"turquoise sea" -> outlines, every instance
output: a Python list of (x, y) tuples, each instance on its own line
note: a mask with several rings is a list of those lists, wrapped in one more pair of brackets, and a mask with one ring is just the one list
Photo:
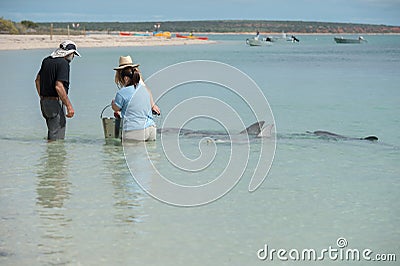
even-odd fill
[[(0, 89), (1, 93), (0, 118), (1, 175), (0, 192), (0, 265), (275, 265), (333, 265), (338, 264), (381, 265), (377, 258), (400, 258), (400, 36), (366, 35), (367, 43), (358, 45), (337, 45), (330, 35), (300, 35), (298, 44), (282, 41), (267, 47), (250, 47), (245, 44), (246, 35), (209, 35), (217, 44), (153, 47), (79, 48), (82, 57), (72, 61), (70, 97), (76, 112), (75, 117), (67, 122), (67, 139), (63, 142), (47, 143), (45, 122), (41, 115), (34, 80), (42, 59), (53, 51), (48, 49), (13, 51), (0, 51)], [(133, 179), (125, 160), (123, 146), (116, 141), (105, 142), (100, 113), (116, 94), (113, 67), (117, 66), (119, 55), (129, 55), (138, 63), (145, 78), (170, 65), (190, 60), (215, 60), (238, 68), (256, 82), (268, 101), (274, 116), (277, 143), (274, 161), (266, 179), (256, 191), (249, 193), (248, 186), (256, 161), (259, 141), (252, 142), (249, 163), (240, 182), (225, 196), (211, 203), (197, 207), (177, 207), (163, 203), (146, 194)], [(163, 156), (163, 146), (159, 140), (146, 146), (164, 173), (175, 175), (175, 170)], [(305, 132), (324, 130), (355, 138), (371, 135), (379, 137), (377, 142), (323, 138)], [(187, 185), (205, 181), (200, 178), (211, 178), (221, 170), (216, 164), (205, 177), (185, 172), (176, 173), (176, 180)], [(155, 120), (160, 125), (176, 102), (191, 96), (191, 90), (159, 102), (163, 115)], [(182, 137), (180, 147), (189, 157), (198, 155), (199, 138)], [(313, 249), (326, 256), (317, 262), (299, 258), (295, 261), (295, 250)], [(348, 249), (372, 250), (359, 260), (346, 260), (344, 255)], [(217, 165), (229, 158), (230, 146), (225, 143), (216, 145), (218, 149)], [(144, 167), (142, 154), (131, 154), (141, 173), (152, 175)], [(216, 93), (224, 101), (236, 103), (230, 94)], [(251, 117), (244, 115), (246, 125), (254, 122)], [(323, 250), (338, 249), (333, 255)], [(398, 262), (385, 262), (393, 266)]]

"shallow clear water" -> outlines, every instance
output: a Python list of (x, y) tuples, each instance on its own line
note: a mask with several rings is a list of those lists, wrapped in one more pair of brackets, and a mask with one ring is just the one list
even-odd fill
[[(300, 36), (300, 44), (277, 43), (269, 47), (247, 47), (244, 41), (248, 36), (214, 36), (222, 40), (218, 44), (193, 46), (80, 49), (83, 57), (75, 59), (71, 67), (71, 99), (77, 115), (67, 123), (67, 140), (59, 143), (47, 143), (45, 122), (41, 116), (34, 81), (41, 59), (52, 51), (44, 50), (0, 51), (1, 69), (0, 145), (3, 155), (0, 163), (1, 175), (0, 196), (0, 263), (4, 265), (254, 265), (269, 263), (287, 265), (292, 261), (259, 261), (256, 252), (267, 244), (271, 248), (298, 249), (313, 248), (318, 250), (334, 246), (338, 237), (346, 237), (349, 248), (371, 249), (376, 253), (397, 253), (400, 247), (400, 181), (400, 135), (399, 107), (400, 103), (400, 36), (364, 36), (369, 43), (361, 45), (336, 45), (332, 36)], [(277, 147), (274, 161), (268, 177), (258, 190), (250, 194), (247, 190), (260, 142), (251, 142), (251, 159), (243, 177), (236, 187), (224, 197), (210, 204), (194, 208), (173, 207), (151, 198), (136, 184), (127, 167), (121, 144), (104, 141), (100, 113), (115, 95), (116, 88), (113, 82), (114, 68), (120, 55), (131, 54), (146, 77), (171, 64), (194, 59), (218, 60), (238, 68), (250, 76), (261, 88), (268, 100), (275, 118), (277, 135)], [(327, 139), (305, 134), (315, 130), (327, 130), (352, 137), (379, 136), (378, 142)], [(149, 144), (149, 150), (162, 171), (175, 171), (162, 156), (162, 146), (158, 142)], [(180, 182), (190, 184), (206, 181), (220, 170), (215, 166), (210, 175), (200, 176), (179, 173), (175, 175)], [(199, 138), (183, 138), (182, 149), (189, 156), (197, 156)], [(217, 163), (223, 163), (229, 153), (229, 144), (218, 145)], [(138, 167), (144, 174), (140, 154), (135, 154)], [(159, 107), (166, 113), (171, 106), (169, 100)], [(250, 116), (244, 116), (246, 124), (253, 123)], [(317, 264), (335, 264), (330, 259)]]

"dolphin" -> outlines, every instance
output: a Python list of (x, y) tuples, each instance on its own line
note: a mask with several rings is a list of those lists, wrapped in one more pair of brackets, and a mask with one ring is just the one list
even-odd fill
[[(157, 129), (157, 132), (162, 134), (167, 133), (177, 133), (182, 136), (199, 137), (208, 137), (224, 136), (228, 135), (224, 132), (211, 131), (203, 130), (194, 130), (182, 128), (181, 129), (177, 128), (159, 128), (161, 129)], [(263, 127), (265, 123), (265, 121), (257, 121), (248, 127), (238, 133), (238, 135), (242, 135), (247, 134), (251, 136), (260, 137), (267, 136), (271, 133), (272, 128), (269, 126), (263, 129)]]
[[(232, 138), (228, 138), (225, 134), (225, 136), (210, 136), (215, 143), (239, 143), (246, 144), (254, 141), (258, 138), (268, 138), (272, 137), (273, 133), (272, 131), (274, 127), (274, 124), (268, 124), (267, 126), (263, 127), (263, 126), (265, 122), (261, 121), (259, 124), (255, 123), (249, 127), (242, 131), (237, 135)], [(252, 139), (246, 139), (240, 136), (247, 133), (249, 137), (250, 136), (254, 136), (253, 137)]]
[(241, 134), (245, 134), (247, 133), (249, 135), (259, 135), (262, 130), (263, 127), (265, 123), (265, 121), (260, 121), (251, 125), (242, 131), (238, 133)]
[(337, 140), (363, 140), (374, 141), (378, 141), (378, 137), (374, 136), (374, 135), (361, 138), (348, 137), (327, 131), (319, 130), (315, 131), (312, 132), (308, 131), (307, 132), (307, 133), (322, 137), (329, 138)]
[(272, 137), (273, 132), (272, 131), (274, 127), (274, 124), (270, 124), (266, 126), (265, 126), (257, 136), (258, 137)]

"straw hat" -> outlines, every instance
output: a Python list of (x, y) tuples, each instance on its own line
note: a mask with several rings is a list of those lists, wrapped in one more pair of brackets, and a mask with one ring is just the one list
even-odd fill
[(119, 61), (119, 67), (114, 68), (114, 70), (118, 70), (123, 69), (127, 67), (132, 67), (134, 68), (139, 66), (139, 64), (133, 64), (132, 58), (128, 55), (129, 56), (120, 56)]
[(81, 56), (80, 55), (77, 50), (76, 44), (72, 41), (68, 40), (66, 40), (60, 44), (58, 49), (55, 50), (51, 55), (51, 57), (55, 58), (58, 57), (64, 57), (72, 53), (76, 54), (77, 56)]

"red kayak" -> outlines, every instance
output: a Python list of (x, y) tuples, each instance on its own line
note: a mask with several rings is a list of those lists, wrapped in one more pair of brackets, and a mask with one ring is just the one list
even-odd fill
[(122, 36), (132, 36), (132, 33), (128, 32), (119, 32), (119, 35)]
[(199, 36), (187, 35), (176, 34), (176, 37), (179, 38), (193, 39), (204, 40), (208, 40), (208, 37), (203, 36)]

